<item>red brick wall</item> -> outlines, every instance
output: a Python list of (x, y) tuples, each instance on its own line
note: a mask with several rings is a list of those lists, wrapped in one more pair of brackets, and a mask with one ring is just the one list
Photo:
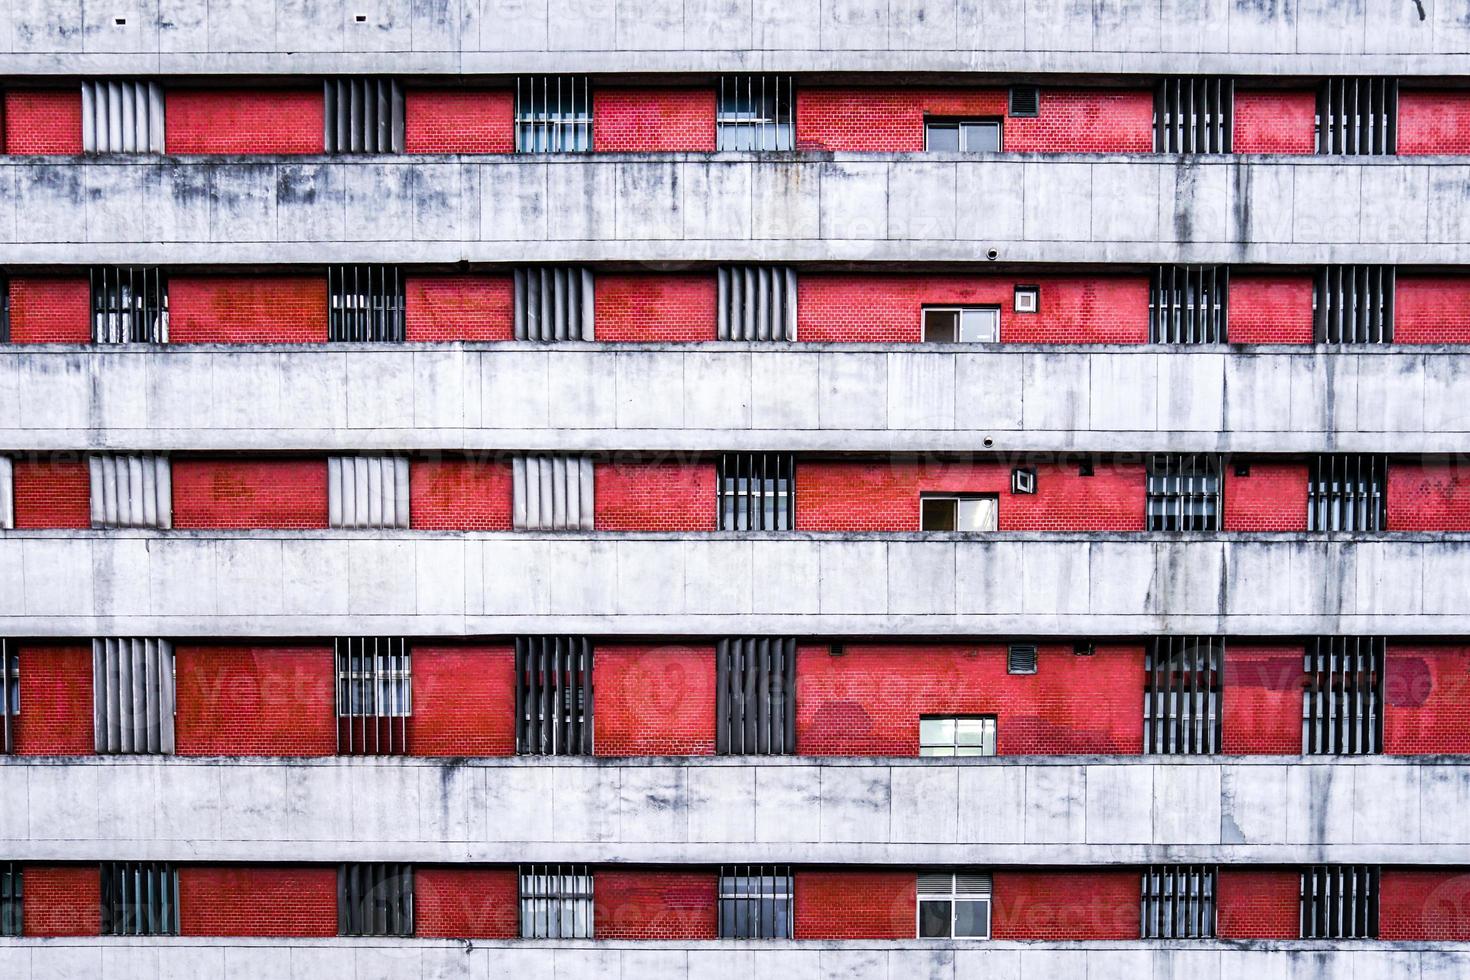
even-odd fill
[(716, 98), (713, 88), (597, 88), (593, 101), (593, 147), (596, 152), (691, 152), (714, 151), (716, 146), (715, 118)]
[(514, 93), (509, 89), (467, 90), (409, 88), (405, 93), (405, 148), (408, 153), (509, 153), (514, 152)]
[(415, 870), (415, 935), (428, 938), (505, 939), (517, 938), (519, 932), (518, 908), (519, 886), (518, 872), (513, 868), (459, 868), (418, 866)]
[(457, 276), (410, 276), (405, 278), (405, 319), (406, 339), (411, 342), (456, 341), (501, 341), (514, 339), (514, 293), (512, 277), (507, 275), (467, 275)]
[(180, 935), (191, 936), (298, 937), (328, 937), (337, 935), (337, 873), (333, 866), (290, 867), (183, 866), (178, 873)]
[(594, 685), (596, 699), (594, 745), (597, 756), (659, 756), (712, 755), (715, 750), (715, 652), (713, 647), (670, 645), (599, 645), (595, 652)]
[(203, 343), (232, 344), (265, 343), (324, 343), (328, 340), (326, 279), (320, 276), (170, 276), (168, 284), (169, 315), (169, 341), (178, 344)]
[(1415, 463), (1392, 461), (1388, 469), (1388, 529), (1402, 531), (1470, 531), (1470, 472), (1457, 463)]
[(1306, 275), (1252, 276), (1232, 274), (1230, 281), (1228, 321), (1228, 340), (1232, 343), (1312, 343), (1314, 335), (1312, 302), (1313, 284), (1311, 277)]
[(714, 275), (707, 273), (682, 274), (599, 274), (596, 281), (595, 298), (595, 332), (598, 341), (691, 341), (714, 340), (716, 336), (716, 285)]
[(55, 460), (17, 459), (13, 465), (14, 524), (17, 529), (48, 528), (62, 528), (77, 529), (90, 527), (90, 484), (89, 467), (85, 460), (59, 458)]
[(1136, 870), (1034, 870), (995, 871), (992, 917), (993, 939), (1060, 940), (1113, 939), (1137, 939), (1140, 933), (1140, 873)]
[(716, 471), (713, 463), (648, 463), (620, 462), (598, 465), (595, 472), (596, 490), (594, 527), (599, 530), (695, 531), (716, 529)]
[(335, 676), (334, 655), (331, 646), (199, 646), (179, 644), (175, 649), (176, 695), (176, 751), (180, 756), (328, 756), (336, 753), (334, 682)]
[(173, 527), (180, 529), (303, 528), (325, 528), (328, 524), (328, 477), (325, 459), (257, 459), (217, 458), (213, 459), (177, 459), (172, 462)]
[(98, 865), (29, 866), (23, 866), (23, 934), (27, 936), (97, 936), (101, 931), (100, 876)]
[(1462, 155), (1470, 152), (1470, 94), (1462, 90), (1401, 90), (1398, 97), (1397, 152), (1401, 155), (1444, 154)]
[(1385, 940), (1408, 941), (1470, 941), (1470, 872), (1462, 867), (1429, 869), (1385, 868), (1380, 879), (1379, 938)]
[(21, 712), (15, 720), (14, 736), (16, 755), (73, 756), (94, 754), (93, 715), (92, 659), (90, 646), (60, 646), (27, 645), (18, 647), (21, 677)]
[(1283, 644), (1271, 646), (1232, 642), (1226, 644), (1222, 717), (1222, 746), (1225, 754), (1300, 754), (1302, 746), (1303, 647)]
[(1237, 476), (1233, 465), (1227, 464), (1226, 469), (1224, 529), (1228, 531), (1303, 531), (1307, 526), (1308, 466), (1300, 463), (1267, 463), (1249, 461), (1250, 471), (1248, 476)]
[(432, 646), (416, 643), (413, 649), (413, 720), (410, 747), (413, 755), (444, 757), (471, 756), (506, 756), (515, 754), (515, 675), (513, 647), (505, 646)]
[(1002, 147), (1011, 152), (1149, 152), (1152, 148), (1153, 92), (1146, 90), (1041, 88), (1039, 117), (1007, 117), (1008, 97), (1007, 89), (907, 89), (802, 87), (797, 90), (797, 140), (799, 149), (884, 152), (911, 152), (924, 150), (924, 120), (926, 116), (1004, 117)]
[(322, 88), (308, 89), (168, 89), (165, 102), (165, 147), (168, 154), (317, 154), (324, 152), (324, 109)]
[(831, 657), (828, 645), (803, 645), (798, 650), (797, 745), (801, 755), (918, 756), (921, 714), (994, 714), (997, 718), (997, 753), (1002, 755), (1095, 753), (1136, 755), (1142, 748), (1143, 649), (1139, 646), (1099, 646), (1093, 656), (1076, 656), (1072, 644), (1041, 644), (1038, 651), (1038, 672), (1033, 675), (1010, 675), (1006, 671), (1007, 649), (1004, 644), (890, 645), (845, 643), (843, 656)]
[(795, 872), (794, 879), (793, 937), (804, 940), (913, 939), (917, 932), (916, 875), (913, 870), (811, 870)]
[(797, 529), (815, 531), (917, 531), (920, 526), (920, 492), (998, 493), (1000, 530), (1143, 530), (1146, 490), (1145, 468), (1139, 464), (1097, 464), (1094, 477), (1079, 477), (1077, 466), (1038, 465), (1037, 494), (1010, 494), (1011, 465), (998, 463), (942, 462), (938, 463), (814, 461), (797, 465)]
[(459, 458), (447, 458), (439, 461), (417, 460), (410, 463), (410, 520), (412, 528), (430, 530), (510, 530), (512, 526), (513, 494), (512, 465), (507, 461), (489, 460), (482, 462)]
[(11, 322), (11, 341), (15, 343), (65, 343), (86, 344), (91, 342), (90, 289), (88, 280), (84, 276), (69, 278), (40, 277), (36, 278), (17, 277), (10, 280)]
[(1316, 93), (1312, 91), (1262, 90), (1237, 89), (1234, 102), (1233, 149), (1235, 153), (1311, 154), (1315, 152)]
[(4, 114), (6, 153), (12, 155), (45, 154), (78, 154), (83, 152), (80, 86), (64, 90), (42, 90), (12, 89), (4, 92)]
[(1300, 937), (1300, 872), (1294, 869), (1221, 867), (1217, 873), (1217, 936), (1222, 939), (1295, 939)]
[[(922, 308), (927, 305), (970, 304), (1000, 306), (1002, 343), (1147, 343), (1149, 286), (1147, 277), (1025, 277), (889, 274), (815, 274), (798, 277), (798, 338), (807, 342), (917, 343), (922, 340)], [(1014, 313), (1014, 289), (1017, 284), (1040, 286), (1039, 311), (1034, 314)]]
[(1470, 277), (1400, 275), (1396, 281), (1394, 319), (1394, 338), (1396, 342), (1408, 344), (1431, 343), (1470, 343)]
[(1463, 646), (1444, 646), (1393, 641), (1388, 644), (1384, 683), (1384, 751), (1389, 754), (1470, 754), (1470, 650)]
[(717, 875), (709, 871), (661, 869), (596, 869), (594, 883), (594, 934), (598, 939), (705, 940), (717, 938)]

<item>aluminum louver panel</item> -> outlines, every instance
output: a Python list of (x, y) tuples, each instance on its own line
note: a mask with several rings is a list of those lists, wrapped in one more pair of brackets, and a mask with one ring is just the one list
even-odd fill
[(1384, 637), (1322, 637), (1308, 640), (1303, 666), (1308, 678), (1303, 693), (1303, 755), (1353, 754), (1357, 755), (1382, 753), (1383, 676), (1386, 641)]
[(179, 920), (177, 872), (171, 864), (152, 862), (104, 862), (100, 867), (102, 935), (122, 936), (177, 935), (179, 931)]
[(152, 454), (108, 455), (89, 456), (91, 525), (97, 528), (120, 528), (124, 527), (171, 528), (171, 466), (167, 457)]
[(593, 937), (594, 911), (594, 876), (586, 865), (528, 865), (519, 869), (519, 933), (522, 938), (561, 939), (589, 939)]
[(590, 341), (595, 339), (595, 324), (594, 279), (590, 269), (583, 267), (553, 267), (521, 267), (513, 272), (514, 294), (514, 321), (515, 339), (542, 342), (565, 341)]
[(922, 895), (952, 896), (956, 894), (982, 896), (991, 894), (993, 890), (993, 876), (988, 873), (971, 872), (965, 873), (921, 873), (917, 875), (917, 894)]
[(1319, 343), (1365, 344), (1392, 343), (1394, 333), (1394, 305), (1396, 285), (1396, 269), (1391, 266), (1369, 265), (1365, 266), (1327, 266), (1319, 272), (1314, 287), (1315, 340)]
[(794, 341), (796, 337), (797, 315), (797, 287), (795, 270), (788, 267), (742, 266), (718, 268), (717, 273), (717, 339), (752, 341)]
[(782, 755), (795, 753), (796, 679), (796, 642), (794, 638), (724, 638), (717, 642), (717, 714), (716, 753), (723, 755)]
[(155, 82), (135, 81), (88, 81), (81, 85), (83, 151), (90, 153), (163, 153), (165, 149), (165, 124), (164, 97), (161, 85)]
[(14, 862), (0, 863), (0, 936), (11, 937), (20, 937), (23, 931), (23, 874), (21, 865)]
[(1318, 865), (1302, 870), (1300, 890), (1300, 937), (1304, 939), (1376, 939), (1379, 931), (1380, 870), (1377, 866), (1359, 865)]
[(404, 151), (405, 115), (403, 91), (398, 80), (383, 78), (328, 79), (324, 83), (324, 148), (327, 153), (380, 154), (399, 153)]
[(792, 76), (742, 75), (728, 75), (720, 77), (717, 95), (716, 127), (717, 133), (717, 150), (721, 152), (790, 151), (794, 149), (794, 87)]
[(95, 748), (98, 754), (172, 754), (174, 750), (174, 722), (175, 700), (173, 647), (169, 641), (160, 639), (107, 638), (92, 640), (93, 660), (94, 715)]
[(20, 692), (19, 655), (8, 640), (0, 639), (0, 721), (3, 721), (3, 742), (0, 742), (0, 751), (9, 755), (15, 751), (14, 724), (20, 708)]
[(1227, 338), (1228, 268), (1223, 266), (1160, 266), (1153, 273), (1150, 294), (1150, 343), (1183, 344), (1225, 343)]
[(94, 267), (89, 272), (92, 315), (92, 340), (99, 344), (164, 343), (168, 341), (168, 292), (166, 279), (158, 269), (139, 267)]
[(1188, 636), (1150, 638), (1145, 653), (1144, 754), (1213, 754), (1220, 751), (1222, 715), (1220, 702), (1224, 641), (1221, 637)]
[(1232, 78), (1176, 77), (1161, 80), (1156, 89), (1153, 123), (1155, 152), (1195, 154), (1223, 154), (1232, 152), (1234, 95)]
[(406, 338), (405, 286), (400, 268), (392, 265), (353, 265), (328, 267), (329, 342), (403, 342)]
[(408, 750), (408, 720), (412, 712), (412, 652), (403, 638), (371, 637), (352, 637), (333, 640), (336, 677), (337, 751), (341, 754), (363, 754), (367, 755), (406, 754)]
[(411, 865), (390, 863), (354, 863), (339, 866), (338, 885), (339, 934), (343, 936), (373, 936), (408, 937), (414, 934), (414, 873)]
[(720, 939), (792, 939), (792, 923), (793, 877), (789, 866), (736, 865), (721, 867), (718, 888), (718, 934)]
[(1311, 465), (1308, 488), (1308, 531), (1374, 532), (1387, 530), (1387, 456), (1371, 454), (1329, 454), (1314, 458)]
[(517, 753), (524, 755), (590, 755), (593, 751), (593, 662), (594, 650), (590, 640), (580, 637), (518, 637), (515, 642)]
[(1317, 112), (1317, 153), (1322, 154), (1365, 155), (1392, 155), (1396, 153), (1396, 128), (1398, 101), (1398, 81), (1391, 78), (1336, 78), (1325, 81), (1318, 93)]
[(10, 457), (0, 456), (0, 529), (12, 529), (14, 525), (13, 466)]
[(590, 152), (592, 148), (592, 102), (589, 79), (585, 76), (521, 76), (516, 82), (515, 120), (517, 153), (534, 153)]
[(328, 457), (329, 497), (329, 526), (333, 528), (408, 528), (410, 524), (410, 490), (409, 461), (406, 457), (388, 456)]
[(1216, 923), (1215, 889), (1217, 872), (1214, 866), (1200, 865), (1154, 866), (1146, 867), (1142, 877), (1141, 908), (1141, 939), (1206, 939), (1215, 937)]
[(1174, 455), (1156, 454), (1148, 457), (1147, 465), (1146, 506), (1147, 529), (1151, 531), (1218, 531), (1223, 510), (1220, 456), (1213, 455)]
[(594, 526), (595, 466), (592, 457), (538, 456), (513, 458), (513, 525), (516, 530), (592, 530)]
[(717, 511), (720, 530), (757, 531), (789, 531), (794, 529), (794, 456), (789, 453), (730, 453), (720, 455), (717, 474)]

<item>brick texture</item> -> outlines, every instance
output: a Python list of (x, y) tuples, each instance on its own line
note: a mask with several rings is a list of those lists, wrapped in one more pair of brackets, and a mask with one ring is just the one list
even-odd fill
[(1397, 150), (1399, 155), (1446, 154), (1461, 155), (1470, 153), (1470, 93), (1460, 90), (1401, 90), (1398, 97)]
[(690, 531), (713, 530), (716, 525), (716, 474), (714, 463), (645, 462), (617, 462), (598, 465), (595, 473), (596, 493), (594, 526), (599, 530)]
[(28, 865), (23, 868), (24, 897), (22, 926), (24, 935), (36, 937), (97, 936), (101, 931), (100, 876), (98, 865)]
[(328, 479), (325, 459), (281, 459), (195, 458), (172, 460), (173, 527), (180, 529), (241, 529), (256, 528), (311, 529), (328, 527)]
[(4, 117), (6, 153), (10, 155), (77, 154), (83, 152), (80, 86), (64, 90), (11, 89), (4, 93)]
[(594, 880), (594, 935), (599, 939), (643, 940), (709, 940), (717, 937), (717, 876), (708, 870), (654, 869), (597, 869)]
[(651, 645), (598, 645), (594, 655), (594, 686), (596, 699), (594, 745), (597, 756), (659, 756), (712, 755), (715, 750), (715, 649), (711, 646)]
[(510, 153), (514, 151), (514, 93), (509, 89), (459, 90), (436, 88), (416, 89), (410, 88), (405, 91), (405, 148), (408, 153)]
[(177, 344), (204, 343), (227, 344), (280, 343), (326, 343), (328, 336), (327, 313), (327, 284), (324, 276), (170, 276), (168, 284), (169, 314), (169, 342)]
[(328, 756), (336, 753), (334, 682), (335, 670), (333, 650), (330, 645), (310, 646), (201, 646), (178, 644), (175, 649), (176, 699), (176, 752), (182, 756)]
[(180, 934), (186, 936), (329, 937), (337, 935), (337, 874), (334, 866), (291, 867), (183, 866), (178, 873)]
[(868, 870), (822, 869), (799, 871), (794, 874), (793, 937), (804, 940), (912, 939), (917, 932), (916, 875), (913, 870)]
[(597, 275), (595, 294), (595, 330), (598, 341), (670, 342), (715, 340), (716, 335), (716, 282), (711, 273), (665, 274), (611, 273)]
[(1222, 746), (1225, 754), (1300, 754), (1302, 747), (1303, 648), (1299, 645), (1253, 645), (1230, 640), (1226, 645), (1222, 715)]
[(1314, 335), (1312, 302), (1313, 288), (1311, 276), (1302, 275), (1252, 276), (1231, 274), (1229, 291), (1228, 338), (1230, 343), (1249, 344), (1267, 343), (1296, 344), (1312, 343)]
[(1394, 317), (1394, 339), (1398, 344), (1470, 344), (1470, 276), (1432, 276), (1399, 275), (1396, 281)]
[(90, 527), (90, 480), (88, 463), (84, 460), (59, 456), (54, 459), (17, 459), (13, 465), (14, 524), (17, 529), (53, 528), (81, 529)]
[(165, 102), (165, 147), (168, 154), (316, 154), (324, 152), (324, 109), (322, 88), (307, 89), (168, 89)]
[(413, 648), (413, 718), (410, 748), (413, 755), (443, 757), (476, 756), (507, 756), (515, 754), (515, 672), (512, 646), (433, 646), (416, 643)]
[(1393, 941), (1470, 941), (1470, 871), (1462, 867), (1429, 869), (1385, 868), (1380, 880), (1380, 908), (1379, 939)]
[(1140, 872), (1136, 870), (1027, 870), (995, 871), (992, 919), (993, 939), (1046, 940), (1135, 939), (1140, 935)]
[(419, 866), (414, 871), (416, 935), (427, 938), (502, 939), (517, 938), (519, 929), (518, 908), (519, 885), (518, 872), (513, 868), (457, 868)]
[(799, 755), (917, 756), (919, 717), (925, 714), (995, 714), (998, 754), (1137, 754), (1142, 746), (1143, 647), (1139, 646), (1099, 646), (1093, 656), (1076, 656), (1072, 644), (1040, 644), (1036, 675), (1008, 675), (1006, 644), (889, 645), (845, 643), (843, 656), (833, 657), (827, 645), (800, 645), (797, 672), (797, 747)]
[(11, 343), (61, 343), (86, 344), (91, 342), (90, 287), (86, 276), (78, 277), (13, 277), (10, 281), (11, 323)]
[(1303, 531), (1307, 526), (1308, 466), (1300, 463), (1267, 463), (1249, 461), (1250, 473), (1245, 476), (1236, 475), (1234, 466), (1227, 463), (1225, 475), (1224, 514), (1224, 530), (1231, 531)]
[(1387, 647), (1384, 686), (1384, 751), (1389, 754), (1470, 754), (1470, 650), (1465, 647), (1393, 641)]
[(92, 663), (91, 646), (20, 645), (18, 649), (21, 677), (21, 710), (13, 729), (16, 755), (67, 756), (90, 755), (94, 753)]
[(1312, 91), (1286, 90), (1251, 90), (1238, 88), (1234, 94), (1233, 149), (1235, 153), (1308, 154), (1315, 152), (1316, 93)]
[(1221, 867), (1217, 873), (1217, 935), (1222, 939), (1295, 939), (1300, 937), (1300, 871), (1295, 869)]
[(1470, 469), (1460, 462), (1428, 463), (1395, 462), (1390, 462), (1388, 470), (1388, 528), (1397, 531), (1470, 531)]
[(404, 279), (406, 339), (411, 342), (456, 341), (504, 341), (514, 339), (514, 294), (512, 277), (508, 275), (466, 275), (456, 276), (409, 276)]
[(713, 88), (597, 88), (593, 100), (593, 147), (596, 152), (714, 152), (716, 144), (715, 122), (716, 98)]
[(410, 521), (412, 528), (427, 530), (510, 530), (512, 526), (513, 490), (512, 465), (507, 461), (493, 460), (479, 461), (462, 458), (448, 458), (441, 460), (413, 460), (410, 465)]

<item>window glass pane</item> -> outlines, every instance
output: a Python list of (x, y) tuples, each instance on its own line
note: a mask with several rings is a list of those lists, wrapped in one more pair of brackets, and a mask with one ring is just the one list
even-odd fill
[(953, 743), (956, 723), (954, 718), (922, 718), (920, 722), (920, 740), (922, 745), (948, 745)]
[(958, 512), (957, 529), (961, 531), (994, 531), (997, 527), (998, 501), (992, 498), (973, 498), (958, 500)]
[(921, 500), (921, 529), (927, 531), (955, 531), (957, 516), (957, 501), (953, 498), (937, 498)]
[(920, 938), (948, 938), (950, 934), (951, 903), (947, 901), (933, 901), (927, 900), (919, 902), (919, 914), (918, 933)]
[(956, 744), (967, 746), (983, 744), (984, 730), (989, 723), (987, 719), (959, 719), (956, 723)]
[(927, 124), (926, 129), (926, 147), (929, 151), (944, 152), (957, 152), (960, 148), (960, 135), (959, 126), (952, 124)]
[(989, 933), (989, 901), (964, 901), (955, 901), (954, 920), (954, 937), (987, 937)]
[(960, 342), (997, 342), (999, 338), (999, 309), (967, 309), (961, 313)]
[(952, 310), (925, 310), (924, 315), (924, 341), (932, 343), (949, 343), (956, 342), (958, 335), (958, 328), (959, 312)]
[(920, 757), (953, 757), (956, 753), (953, 745), (927, 745), (920, 748)]
[(992, 122), (983, 123), (966, 123), (961, 126), (963, 149), (968, 152), (997, 152), (1000, 148), (1000, 124)]

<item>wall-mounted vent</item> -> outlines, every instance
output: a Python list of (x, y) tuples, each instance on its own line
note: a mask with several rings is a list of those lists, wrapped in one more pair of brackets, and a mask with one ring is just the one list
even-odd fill
[(793, 754), (795, 750), (796, 672), (796, 642), (794, 638), (726, 638), (717, 642), (717, 713), (716, 752), (722, 755), (772, 755)]
[(391, 265), (353, 265), (349, 266), (329, 266), (328, 271), (328, 340), (334, 342), (404, 342), (406, 335), (405, 290), (403, 277), (399, 267)]
[(328, 457), (329, 527), (337, 528), (408, 528), (410, 524), (410, 504), (409, 459), (397, 456)]
[(98, 528), (115, 528), (132, 527), (165, 529), (171, 527), (171, 469), (168, 457), (151, 454), (107, 455), (89, 456), (90, 500), (91, 526)]
[(1012, 469), (1011, 478), (1011, 493), (1018, 495), (1034, 495), (1037, 491), (1037, 469), (1033, 466), (1017, 467)]
[(1007, 673), (1012, 674), (1036, 674), (1038, 670), (1038, 647), (1033, 644), (1009, 644), (1007, 651)]
[(1302, 752), (1307, 755), (1360, 755), (1382, 753), (1383, 701), (1383, 681), (1386, 641), (1384, 637), (1341, 636), (1314, 638), (1307, 642), (1303, 667), (1307, 676), (1303, 696)]
[(1396, 153), (1396, 134), (1398, 99), (1398, 81), (1392, 78), (1333, 78), (1324, 82), (1318, 92), (1316, 127), (1317, 153), (1339, 155), (1392, 155)]
[(562, 456), (527, 456), (513, 458), (513, 527), (518, 530), (592, 530), (594, 526), (595, 465), (592, 457)]
[(324, 152), (335, 154), (395, 154), (404, 152), (405, 114), (403, 90), (398, 80), (383, 78), (344, 78), (324, 81)]
[(1141, 908), (1141, 937), (1147, 939), (1207, 939), (1215, 937), (1216, 921), (1216, 868), (1209, 865), (1151, 865), (1145, 869), (1142, 881)]
[(738, 266), (719, 268), (716, 273), (717, 295), (717, 339), (741, 341), (792, 341), (796, 339), (797, 315), (797, 284), (795, 270), (788, 267)]
[(146, 936), (177, 935), (179, 931), (179, 917), (177, 873), (172, 864), (156, 862), (103, 862), (100, 868), (101, 902), (101, 934), (116, 936)]
[(340, 865), (338, 879), (338, 901), (339, 935), (346, 936), (410, 937), (414, 932), (414, 872), (411, 865), (392, 863), (356, 863)]
[(99, 754), (172, 754), (174, 750), (175, 677), (173, 647), (169, 641), (160, 639), (107, 638), (92, 640), (95, 750)]
[(333, 640), (336, 678), (337, 749), (340, 754), (386, 755), (408, 753), (408, 725), (412, 712), (412, 653), (405, 639), (398, 637), (352, 637)]
[(1150, 291), (1150, 342), (1165, 344), (1210, 344), (1227, 342), (1228, 268), (1223, 266), (1159, 266), (1153, 272)]
[(1346, 344), (1380, 344), (1393, 342), (1396, 271), (1393, 266), (1371, 265), (1326, 266), (1319, 272), (1314, 285), (1315, 340), (1319, 343)]
[(13, 529), (14, 523), (13, 463), (9, 457), (0, 456), (0, 529)]
[(585, 267), (553, 266), (517, 268), (513, 273), (514, 293), (514, 327), (516, 339), (540, 342), (571, 341), (591, 341), (595, 339), (595, 298), (593, 272)]
[(1035, 117), (1039, 115), (1039, 87), (1032, 85), (1017, 85), (1009, 88), (1009, 115), (1013, 117)]
[(163, 153), (165, 149), (165, 125), (164, 96), (162, 86), (155, 82), (133, 81), (91, 81), (81, 83), (83, 151), (89, 153)]
[(794, 456), (788, 453), (727, 453), (720, 456), (717, 475), (719, 530), (758, 531), (788, 531), (794, 529)]
[(1161, 80), (1156, 88), (1153, 122), (1155, 152), (1183, 154), (1224, 154), (1232, 152), (1234, 95), (1232, 78), (1176, 77)]
[(517, 638), (515, 643), (517, 750), (521, 755), (591, 755), (593, 751), (593, 646), (586, 637), (539, 636)]
[(1224, 645), (1224, 638), (1208, 636), (1170, 636), (1149, 639), (1145, 651), (1144, 754), (1214, 754), (1220, 752), (1222, 715), (1220, 706)]
[(132, 267), (94, 267), (89, 271), (93, 342), (100, 344), (166, 343), (168, 339), (168, 294), (166, 277), (156, 268)]
[(515, 112), (516, 150), (521, 153), (583, 153), (592, 151), (592, 98), (588, 76), (522, 76), (516, 79)]
[(1311, 463), (1308, 487), (1308, 531), (1324, 531), (1376, 532), (1387, 530), (1387, 456), (1374, 454), (1329, 454), (1315, 457)]
[(1304, 939), (1374, 939), (1378, 937), (1379, 921), (1380, 869), (1376, 866), (1362, 865), (1318, 865), (1302, 870), (1300, 890), (1300, 937)]

